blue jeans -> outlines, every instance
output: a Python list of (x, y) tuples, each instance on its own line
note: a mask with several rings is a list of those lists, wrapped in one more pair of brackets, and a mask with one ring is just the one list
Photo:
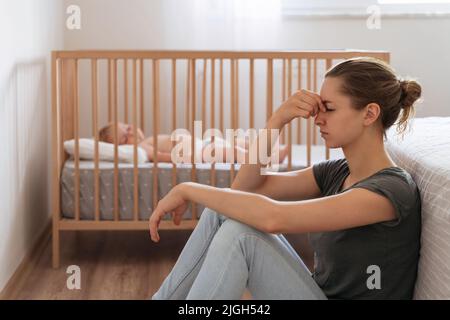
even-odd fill
[(241, 298), (246, 287), (254, 299), (327, 299), (324, 294), (301, 259), (282, 234), (276, 235), (262, 232), (242, 223), (224, 216), (206, 207), (203, 212), (196, 227), (193, 231), (171, 272), (163, 282), (159, 290), (153, 295), (152, 299), (212, 299), (232, 299), (237, 300)]

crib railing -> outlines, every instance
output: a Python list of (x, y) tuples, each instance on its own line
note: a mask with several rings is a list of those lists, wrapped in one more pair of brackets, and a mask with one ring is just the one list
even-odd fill
[[(127, 230), (148, 229), (147, 221), (139, 221), (138, 180), (138, 145), (134, 142), (133, 181), (133, 220), (120, 221), (118, 143), (114, 147), (114, 220), (110, 221), (100, 220), (99, 151), (99, 135), (100, 123), (113, 122), (115, 141), (118, 135), (117, 122), (133, 123), (135, 137), (137, 127), (154, 136), (153, 195), (153, 208), (158, 204), (158, 187), (157, 135), (163, 131), (167, 133), (183, 126), (194, 135), (194, 121), (201, 120), (202, 134), (206, 128), (230, 129), (263, 127), (273, 110), (295, 90), (302, 88), (318, 92), (319, 64), (327, 71), (335, 61), (357, 56), (372, 56), (389, 62), (389, 53), (382, 51), (366, 51), (336, 50), (330, 51), (235, 52), (217, 51), (53, 51), (52, 56), (52, 97), (53, 193), (53, 267), (59, 266), (59, 233), (63, 230)], [(87, 136), (95, 138), (94, 179), (94, 220), (80, 220), (80, 181), (79, 138)], [(317, 144), (317, 130), (310, 119), (295, 119), (281, 132), (281, 143), (288, 145), (288, 171), (292, 168), (292, 144), (306, 142), (307, 165), (311, 165), (311, 144)], [(68, 155), (64, 152), (63, 142), (71, 139), (75, 139), (74, 174), (74, 219), (64, 219), (61, 214), (60, 175)], [(179, 227), (168, 221), (162, 221), (160, 229), (190, 229), (195, 226), (198, 214), (196, 204), (191, 205), (192, 219), (182, 221)], [(172, 164), (172, 186), (177, 185), (177, 164)], [(197, 181), (196, 165), (192, 151), (192, 162), (191, 179)], [(211, 184), (216, 186), (214, 162), (211, 166)], [(230, 164), (230, 186), (235, 176), (235, 164)], [(325, 146), (325, 158), (329, 160), (329, 151)], [(194, 138), (191, 149), (195, 150)]]

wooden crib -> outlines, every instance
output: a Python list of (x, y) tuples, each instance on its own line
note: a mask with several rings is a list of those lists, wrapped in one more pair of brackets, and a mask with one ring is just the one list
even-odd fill
[[(132, 166), (132, 212), (130, 218), (122, 219), (121, 204), (118, 196), (123, 185), (118, 181), (121, 165), (118, 160), (118, 145), (114, 146), (114, 154), (112, 188), (113, 202), (111, 219), (102, 219), (101, 212), (100, 164), (98, 150), (98, 132), (101, 126), (109, 122), (128, 122), (156, 137), (158, 133), (168, 133), (180, 127), (187, 128), (193, 135), (194, 121), (202, 120), (202, 129), (217, 127), (222, 133), (225, 128), (263, 128), (274, 109), (294, 91), (301, 87), (318, 92), (318, 81), (323, 80), (319, 70), (327, 70), (337, 61), (357, 56), (371, 56), (389, 62), (389, 53), (382, 51), (335, 50), (331, 51), (232, 52), (222, 51), (53, 51), (52, 56), (52, 160), (53, 268), (60, 267), (60, 232), (67, 230), (148, 230), (148, 221), (139, 215), (140, 173), (137, 160), (137, 144), (134, 145), (134, 160)], [(295, 119), (281, 133), (281, 143), (288, 145), (287, 170), (310, 166), (314, 161), (330, 159), (330, 151), (322, 143), (323, 155), (320, 160), (313, 152), (317, 145), (317, 128), (313, 127), (313, 119)], [(78, 138), (91, 137), (95, 140), (95, 156), (92, 166), (92, 211), (90, 220), (80, 216), (80, 167)], [(75, 138), (75, 155), (73, 159), (73, 218), (62, 215), (62, 173), (69, 158), (64, 149), (63, 142)], [(169, 219), (161, 222), (160, 229), (191, 229), (195, 227), (199, 211), (196, 203), (191, 203), (191, 215), (177, 227)], [(159, 164), (155, 160), (146, 172), (151, 172), (151, 209), (163, 195), (158, 193), (160, 174)], [(304, 147), (305, 162), (294, 168), (293, 144)], [(216, 164), (211, 164), (208, 172), (210, 185), (217, 186)], [(224, 186), (230, 186), (237, 171), (235, 164), (229, 164), (229, 179)], [(193, 162), (190, 168), (190, 180), (199, 182), (197, 165)], [(171, 186), (177, 185), (177, 164), (171, 164)]]

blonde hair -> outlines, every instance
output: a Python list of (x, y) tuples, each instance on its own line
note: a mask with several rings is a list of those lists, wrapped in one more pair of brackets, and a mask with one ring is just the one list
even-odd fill
[(113, 123), (111, 123), (101, 128), (99, 132), (99, 141), (110, 143), (112, 143), (114, 142), (113, 133)]
[(383, 134), (386, 139), (386, 130), (393, 125), (398, 118), (401, 110), (402, 114), (397, 124), (396, 132), (403, 136), (407, 127), (408, 119), (415, 114), (414, 104), (421, 96), (422, 89), (420, 84), (415, 79), (406, 79), (397, 77), (393, 68), (383, 61), (372, 57), (354, 57), (346, 60), (335, 65), (326, 72), (325, 77), (337, 77), (342, 79), (341, 93), (351, 98), (353, 108), (360, 110), (370, 103), (377, 103), (380, 107), (380, 119), (383, 129)]

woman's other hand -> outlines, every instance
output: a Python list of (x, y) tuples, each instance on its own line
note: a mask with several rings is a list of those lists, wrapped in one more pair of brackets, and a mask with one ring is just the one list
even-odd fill
[(303, 89), (297, 91), (281, 104), (281, 106), (276, 110), (272, 116), (272, 118), (277, 120), (277, 121), (282, 127), (294, 119), (300, 117), (307, 119), (318, 114), (319, 110), (326, 111), (326, 109), (319, 95), (311, 91)]
[(149, 224), (150, 234), (152, 241), (157, 242), (160, 240), (158, 229), (160, 222), (165, 214), (172, 214), (173, 221), (175, 225), (180, 225), (183, 215), (187, 209), (188, 205), (188, 201), (186, 198), (184, 190), (184, 185), (185, 184), (181, 183), (172, 188), (168, 194), (163, 198), (159, 201), (157, 206), (150, 217)]

